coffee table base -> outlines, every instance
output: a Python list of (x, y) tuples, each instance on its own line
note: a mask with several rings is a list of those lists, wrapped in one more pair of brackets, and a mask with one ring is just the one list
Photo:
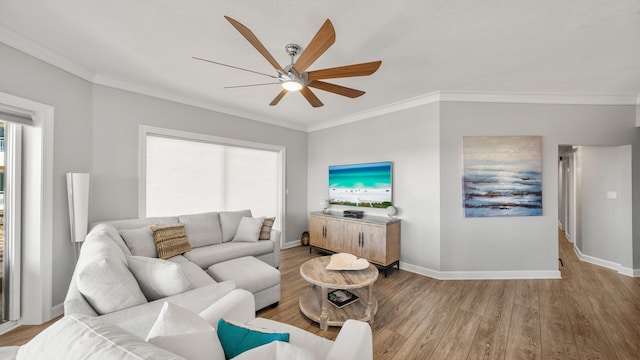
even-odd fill
[(377, 300), (368, 287), (356, 289), (348, 289), (359, 297), (359, 300), (340, 309), (336, 307), (327, 300), (327, 292), (330, 290), (319, 286), (311, 285), (304, 294), (300, 297), (299, 306), (303, 314), (308, 318), (319, 323), (322, 330), (327, 330), (329, 326), (342, 326), (346, 320), (351, 319), (366, 321), (373, 324), (374, 316), (377, 312), (378, 308), (378, 304)]

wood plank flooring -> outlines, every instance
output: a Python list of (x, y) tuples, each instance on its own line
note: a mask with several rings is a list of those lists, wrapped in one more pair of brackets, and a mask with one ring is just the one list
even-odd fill
[[(640, 278), (629, 278), (610, 270), (578, 261), (572, 246), (559, 232), (559, 250), (565, 267), (560, 267), (563, 280), (510, 280), (440, 281), (405, 271), (391, 270), (387, 279), (381, 274), (375, 285), (375, 292), (379, 302), (379, 309), (373, 325), (375, 359), (571, 359), (640, 359)], [(306, 246), (282, 251), (281, 257), (282, 297), (278, 307), (261, 311), (258, 315), (291, 324), (330, 339), (335, 339), (340, 329), (335, 326), (324, 332), (298, 310), (299, 296), (308, 285), (299, 275), (299, 266), (309, 258), (323, 255), (315, 251), (311, 254)], [(0, 337), (0, 345), (24, 343), (43, 327), (24, 327)]]

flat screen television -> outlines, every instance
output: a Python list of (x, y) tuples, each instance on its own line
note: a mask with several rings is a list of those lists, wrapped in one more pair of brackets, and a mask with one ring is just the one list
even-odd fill
[(378, 162), (371, 163), (344, 165), (335, 165), (329, 166), (329, 200), (330, 204), (338, 205), (364, 207), (381, 208), (385, 208), (392, 205), (392, 162)]

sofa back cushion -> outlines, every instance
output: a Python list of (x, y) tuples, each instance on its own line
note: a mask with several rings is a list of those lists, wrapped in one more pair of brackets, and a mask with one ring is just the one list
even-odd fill
[(127, 258), (129, 268), (136, 279), (143, 293), (148, 301), (152, 301), (170, 296), (187, 291), (192, 289), (193, 287), (185, 275), (180, 264), (162, 259), (137, 256), (131, 256)]
[(182, 358), (170, 352), (153, 345), (100, 318), (83, 315), (70, 315), (62, 318), (36, 336), (28, 343), (20, 347), (17, 355), (18, 359), (40, 360), (59, 359), (71, 360), (98, 359), (117, 359), (124, 360), (135, 359), (174, 360)]
[(183, 215), (179, 216), (178, 219), (180, 223), (184, 224), (186, 233), (192, 248), (222, 243), (222, 232), (220, 224), (219, 217), (217, 212), (208, 212), (199, 214)]
[(224, 211), (219, 213), (220, 223), (222, 231), (222, 241), (227, 242), (231, 241), (234, 237), (236, 233), (237, 229), (242, 217), (252, 217), (251, 210), (243, 210), (239, 211)]
[(87, 237), (82, 246), (81, 253), (76, 268), (77, 274), (76, 281), (77, 287), (80, 292), (98, 314), (104, 314), (141, 304), (148, 302), (147, 301), (134, 277), (128, 268), (125, 254), (113, 242), (106, 240), (103, 236), (92, 231)]
[(149, 225), (141, 228), (131, 229), (123, 229), (119, 231), (120, 236), (123, 238), (132, 255), (137, 256), (141, 256), (157, 258), (158, 254), (152, 230)]

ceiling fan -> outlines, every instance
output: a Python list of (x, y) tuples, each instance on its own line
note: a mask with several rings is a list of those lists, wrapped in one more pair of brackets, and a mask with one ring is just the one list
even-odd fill
[[(290, 91), (299, 91), (313, 107), (320, 107), (324, 105), (311, 90), (310, 87), (326, 91), (351, 98), (355, 98), (364, 95), (364, 91), (354, 89), (322, 81), (328, 79), (372, 75), (380, 66), (383, 61), (376, 61), (317, 70), (307, 71), (310, 65), (320, 57), (335, 41), (335, 32), (331, 22), (328, 18), (301, 54), (301, 47), (296, 44), (289, 44), (284, 47), (291, 59), (291, 63), (285, 67), (281, 67), (255, 35), (244, 25), (230, 17), (224, 16), (277, 71), (277, 75), (272, 75), (217, 62), (199, 57), (192, 57), (195, 59), (254, 73), (276, 79), (277, 82), (258, 84), (234, 86), (229, 86), (224, 88), (233, 88), (280, 84), (282, 89), (269, 105), (274, 106)], [(294, 57), (300, 55), (294, 63)]]

